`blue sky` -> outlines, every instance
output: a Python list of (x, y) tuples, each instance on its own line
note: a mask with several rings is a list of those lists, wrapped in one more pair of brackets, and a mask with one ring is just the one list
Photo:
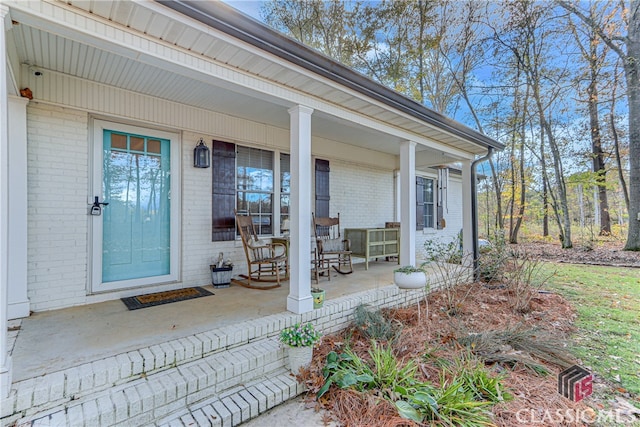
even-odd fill
[(260, 20), (259, 10), (261, 6), (264, 2), (255, 0), (223, 0), (224, 2), (246, 14), (256, 19)]

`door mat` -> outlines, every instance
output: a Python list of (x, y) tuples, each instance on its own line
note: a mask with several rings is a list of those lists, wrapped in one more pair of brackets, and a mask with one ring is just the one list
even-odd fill
[(174, 290), (123, 298), (121, 299), (129, 310), (133, 310), (170, 303), (207, 296), (214, 295), (213, 293), (201, 287), (192, 287), (189, 288)]

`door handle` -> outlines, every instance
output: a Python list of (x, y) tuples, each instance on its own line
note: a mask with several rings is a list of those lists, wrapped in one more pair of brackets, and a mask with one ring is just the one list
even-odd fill
[(107, 202), (99, 202), (99, 197), (95, 195), (94, 202), (91, 206), (90, 211), (90, 215), (97, 216), (101, 215), (102, 210), (102, 206), (107, 206), (110, 204)]

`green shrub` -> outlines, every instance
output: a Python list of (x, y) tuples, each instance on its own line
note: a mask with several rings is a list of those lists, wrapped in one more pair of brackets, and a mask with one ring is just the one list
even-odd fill
[(418, 367), (416, 363), (412, 360), (403, 365), (395, 357), (390, 346), (384, 346), (379, 345), (374, 341), (369, 352), (372, 359), (373, 366), (372, 368), (375, 387), (383, 392), (384, 395), (394, 401), (396, 396), (400, 395), (407, 389), (415, 384), (415, 377)]
[(327, 355), (327, 361), (322, 370), (325, 383), (317, 393), (317, 399), (327, 392), (333, 383), (340, 388), (354, 388), (359, 391), (370, 388), (374, 383), (373, 372), (365, 362), (350, 349), (348, 347), (341, 355), (333, 351)]
[(465, 356), (456, 360), (441, 372), (439, 387), (424, 383), (420, 384), (406, 393), (403, 400), (398, 400), (395, 404), (401, 416), (420, 423), (431, 422), (439, 422), (445, 425), (466, 426), (488, 426), (493, 425), (489, 408), (492, 404), (512, 399), (511, 395), (505, 392), (501, 382), (502, 377), (492, 376), (478, 360), (470, 356)]
[(400, 333), (402, 326), (401, 322), (396, 322), (384, 316), (381, 310), (373, 308), (363, 304), (359, 304), (354, 311), (354, 327), (360, 331), (364, 336), (370, 339), (376, 340), (393, 341)]

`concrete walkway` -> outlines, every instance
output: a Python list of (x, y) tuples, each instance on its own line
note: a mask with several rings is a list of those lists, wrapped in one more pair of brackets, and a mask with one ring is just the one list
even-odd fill
[(333, 421), (325, 423), (323, 418), (328, 416), (327, 411), (322, 410), (317, 412), (306, 404), (304, 396), (299, 396), (284, 403), (268, 411), (256, 418), (242, 424), (243, 427), (283, 427), (287, 426), (306, 427), (334, 427), (339, 425)]

